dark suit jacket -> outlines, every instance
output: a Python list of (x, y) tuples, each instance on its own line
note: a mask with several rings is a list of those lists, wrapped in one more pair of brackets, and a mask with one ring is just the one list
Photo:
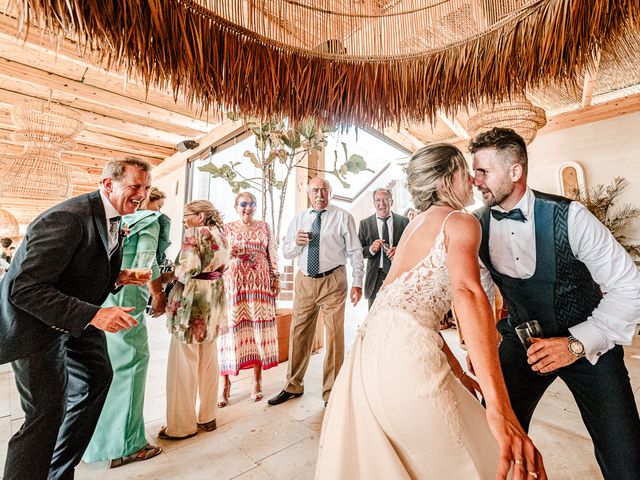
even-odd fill
[(53, 207), (36, 218), (28, 228), (25, 237), (0, 285), (0, 364), (23, 358), (38, 350), (64, 332), (79, 338), (86, 328), (93, 330), (94, 326), (87, 326), (113, 288), (119, 272), (121, 259), (121, 248), (108, 259), (108, 235), (104, 209), (98, 190), (66, 201)]
[[(376, 215), (375, 214), (360, 221), (359, 232), (359, 239), (363, 249), (363, 255), (366, 260), (365, 286), (364, 293), (365, 298), (369, 298), (373, 293), (380, 262), (380, 257), (383, 253), (382, 249), (374, 255), (371, 254), (370, 247), (375, 240), (380, 238), (377, 225)], [(393, 226), (393, 246), (397, 246), (404, 230), (409, 222), (408, 218), (392, 212)]]

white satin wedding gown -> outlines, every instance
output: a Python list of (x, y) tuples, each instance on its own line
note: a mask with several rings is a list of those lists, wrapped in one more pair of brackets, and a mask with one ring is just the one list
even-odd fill
[(444, 246), (444, 227), (451, 213), (445, 219), (431, 251), (415, 266), (380, 291), (335, 382), (323, 424), (316, 474), (318, 480), (355, 479), (383, 479), (388, 480), (411, 479), (456, 480), (495, 479), (499, 453), (497, 445), (489, 430), (483, 407), (454, 376), (441, 349), (442, 340), (438, 333), (440, 320), (451, 307), (452, 290), (447, 267), (447, 253)]

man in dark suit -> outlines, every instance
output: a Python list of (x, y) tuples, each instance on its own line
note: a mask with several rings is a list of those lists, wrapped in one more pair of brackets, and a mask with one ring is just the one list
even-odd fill
[(365, 288), (364, 295), (368, 300), (369, 309), (373, 303), (379, 290), (387, 275), (397, 246), (404, 230), (409, 223), (409, 219), (398, 214), (394, 214), (391, 210), (393, 204), (392, 193), (389, 189), (379, 188), (374, 191), (373, 198), (376, 213), (360, 222), (359, 233), (359, 238), (363, 251), (363, 255), (366, 260)]
[(135, 325), (135, 320), (128, 314), (133, 308), (99, 307), (111, 291), (124, 284), (141, 284), (127, 270), (120, 272), (121, 254), (120, 216), (134, 212), (147, 195), (150, 182), (150, 165), (143, 160), (127, 158), (108, 162), (103, 172), (100, 190), (67, 200), (43, 213), (32, 222), (0, 286), (0, 364), (11, 361), (25, 416), (24, 424), (9, 442), (4, 474), (4, 480), (71, 479), (94, 430), (110, 385), (112, 374), (104, 332), (115, 332)]

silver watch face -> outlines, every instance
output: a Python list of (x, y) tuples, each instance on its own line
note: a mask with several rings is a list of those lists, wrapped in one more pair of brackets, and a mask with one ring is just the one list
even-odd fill
[(584, 347), (582, 343), (578, 340), (574, 338), (573, 338), (569, 340), (569, 348), (573, 354), (578, 355), (583, 355), (584, 353)]

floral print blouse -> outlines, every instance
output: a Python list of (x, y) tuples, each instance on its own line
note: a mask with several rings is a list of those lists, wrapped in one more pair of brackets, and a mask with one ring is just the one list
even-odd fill
[(202, 273), (219, 271), (223, 271), (229, 257), (229, 248), (224, 236), (217, 227), (192, 227), (185, 232), (180, 252), (175, 262), (175, 273), (177, 281), (170, 293), (167, 304), (167, 326), (170, 333), (183, 343), (202, 343), (214, 340), (218, 334), (218, 330), (226, 324), (226, 310), (223, 278), (211, 280), (193, 278)]

